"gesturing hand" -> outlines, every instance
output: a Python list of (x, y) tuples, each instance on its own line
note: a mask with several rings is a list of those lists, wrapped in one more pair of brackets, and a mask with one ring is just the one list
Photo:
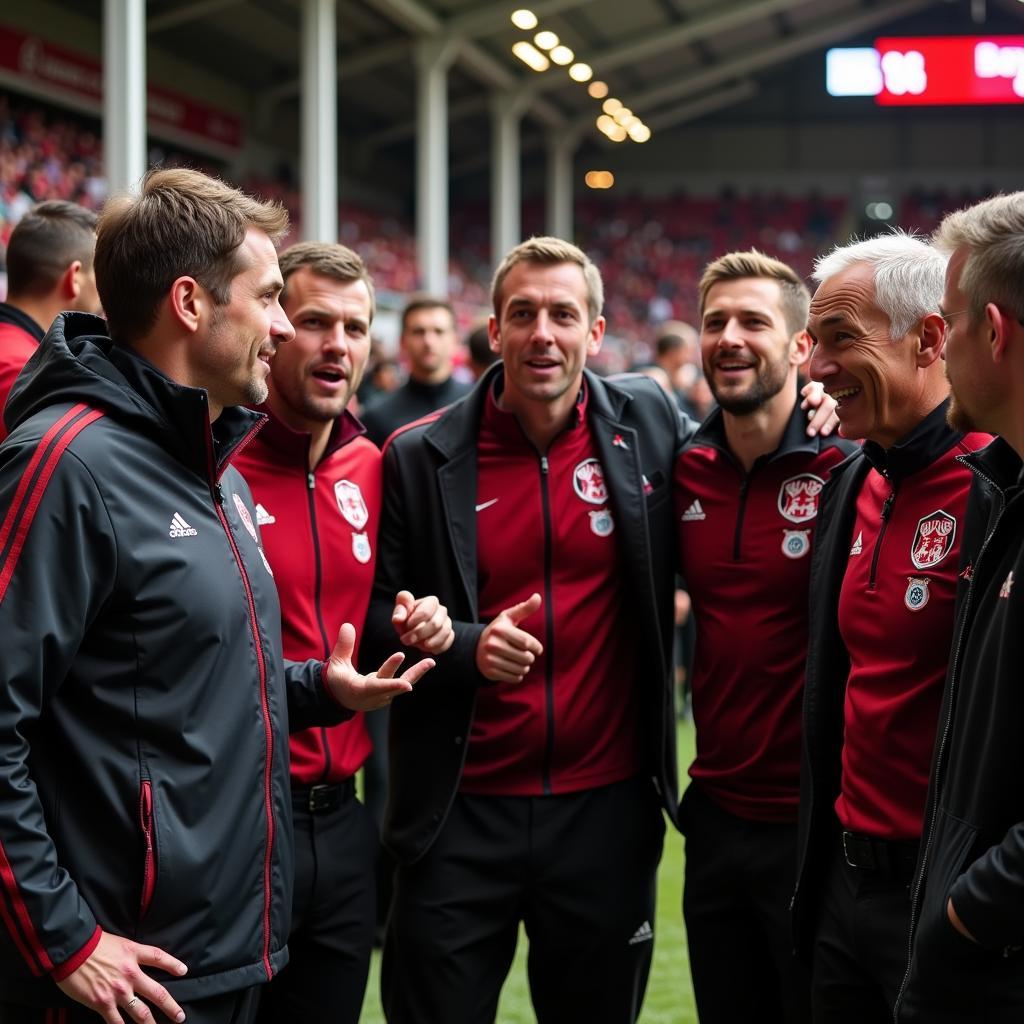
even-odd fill
[(359, 711), (373, 710), (386, 706), (397, 695), (411, 691), (415, 683), (436, 664), (431, 658), (424, 659), (411, 666), (402, 676), (396, 678), (395, 673), (406, 657), (401, 653), (392, 654), (375, 673), (363, 676), (355, 670), (352, 661), (355, 645), (355, 628), (346, 622), (340, 628), (337, 641), (328, 663), (326, 682), (336, 700), (349, 709)]
[(185, 1021), (185, 1014), (163, 985), (143, 973), (142, 966), (155, 967), (179, 977), (187, 972), (186, 965), (159, 948), (140, 944), (114, 934), (103, 932), (94, 950), (81, 966), (57, 984), (66, 995), (96, 1012), (109, 1024), (123, 1024), (127, 1021), (150, 1022), (154, 1020), (152, 1013), (142, 999), (150, 1000), (171, 1021)]
[(811, 381), (802, 388), (800, 392), (802, 397), (801, 408), (808, 412), (809, 421), (806, 431), (809, 436), (821, 435), (826, 436), (830, 435), (839, 424), (839, 419), (835, 412), (837, 404), (833, 398), (825, 393), (824, 388), (820, 382)]
[(414, 647), (426, 654), (439, 654), (447, 651), (454, 641), (454, 631), (445, 606), (441, 604), (436, 596), (428, 596), (417, 599), (408, 591), (403, 590), (397, 594), (392, 620), (403, 646)]
[(490, 622), (481, 635), (477, 645), (476, 666), (484, 676), (492, 681), (514, 683), (522, 681), (536, 658), (543, 653), (543, 647), (535, 637), (518, 627), (519, 623), (538, 610), (542, 602), (541, 596), (535, 592), (531, 597), (503, 611)]

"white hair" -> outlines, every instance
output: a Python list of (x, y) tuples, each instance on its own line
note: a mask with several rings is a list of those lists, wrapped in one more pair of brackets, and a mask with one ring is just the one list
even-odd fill
[(878, 306), (889, 318), (891, 340), (899, 340), (926, 315), (939, 313), (943, 293), (947, 257), (915, 235), (897, 231), (892, 233), (837, 247), (831, 252), (815, 261), (813, 279), (819, 284), (859, 263), (869, 264), (874, 270), (875, 299)]

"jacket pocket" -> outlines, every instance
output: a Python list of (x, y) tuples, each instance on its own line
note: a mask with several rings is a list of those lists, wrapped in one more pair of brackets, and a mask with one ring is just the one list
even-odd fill
[(156, 882), (155, 830), (156, 826), (152, 786), (151, 780), (143, 779), (140, 786), (139, 811), (139, 821), (143, 843), (143, 867), (139, 914), (139, 920), (143, 919), (147, 913), (151, 904)]

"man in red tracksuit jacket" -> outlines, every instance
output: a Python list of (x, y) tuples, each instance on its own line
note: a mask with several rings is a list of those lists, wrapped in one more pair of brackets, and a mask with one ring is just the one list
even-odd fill
[(812, 1003), (815, 1022), (890, 1022), (907, 963), (911, 908), (909, 887), (918, 855), (930, 765), (953, 628), (961, 541), (972, 472), (959, 459), (988, 443), (989, 435), (957, 431), (945, 422), (949, 388), (942, 358), (947, 326), (940, 312), (946, 259), (917, 238), (895, 234), (842, 247), (817, 262), (816, 277), (821, 283), (812, 301), (808, 327), (816, 343), (809, 371), (837, 401), (842, 434), (866, 440), (861, 451), (834, 471), (822, 492), (811, 570), (809, 647), (806, 671), (798, 878), (794, 907), (797, 944), (812, 964)]
[[(93, 267), (97, 216), (87, 209), (63, 200), (52, 200), (38, 204), (21, 219), (12, 232), (5, 257), (8, 280), (7, 300), (0, 303), (0, 414), (4, 408), (14, 382), (27, 362), (33, 355), (55, 317), (62, 311), (71, 310), (98, 314), (101, 310)], [(0, 415), (0, 442), (6, 437), (6, 428)]]
[(707, 266), (700, 284), (701, 343), (705, 374), (718, 405), (680, 454), (675, 467), (675, 499), (680, 567), (696, 612), (697, 640), (692, 689), (697, 752), (678, 819), (686, 838), (684, 910), (696, 1003), (702, 1024), (720, 1024), (759, 1019), (795, 1024), (810, 1019), (809, 977), (793, 956), (788, 908), (794, 886), (802, 691), (807, 638), (807, 588), (819, 493), (831, 469), (857, 448), (852, 442), (808, 436), (798, 396), (798, 367), (806, 361), (810, 343), (805, 329), (810, 295), (801, 278), (790, 267), (755, 251), (728, 253)]
[[(374, 572), (381, 496), (381, 454), (346, 407), (359, 384), (368, 358), (374, 299), (372, 282), (359, 255), (338, 244), (300, 243), (281, 253), (282, 306), (297, 331), (291, 347), (281, 347), (271, 365), (266, 428), (233, 460), (250, 484), (256, 504), (256, 520), (281, 598), (284, 652), (291, 659), (319, 657), (332, 648), (335, 625), (349, 621), (361, 635)], [(290, 744), (292, 796), (296, 843), (296, 874), (289, 965), (264, 989), (258, 1020), (357, 1024), (362, 1006), (375, 922), (374, 864), (377, 853), (377, 829), (354, 792), (354, 777), (371, 749), (361, 713), (338, 726), (293, 731)], [(398, 602), (395, 621), (402, 620), (403, 642), (426, 652), (442, 651), (451, 638), (445, 612), (434, 599), (415, 603), (407, 593)]]

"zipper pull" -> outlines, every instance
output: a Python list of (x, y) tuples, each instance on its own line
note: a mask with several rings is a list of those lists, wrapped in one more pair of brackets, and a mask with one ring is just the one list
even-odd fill
[(887, 522), (890, 517), (895, 498), (895, 490), (893, 490), (885, 500), (881, 510), (881, 518), (883, 522)]
[(548, 459), (546, 455), (541, 457), (540, 461), (541, 467), (541, 472), (546, 475), (549, 468)]
[(222, 485), (218, 483), (215, 486), (214, 491), (216, 502), (223, 507), (225, 503), (225, 498)]
[(309, 490), (315, 490), (315, 478), (313, 472), (307, 472), (307, 485)]

